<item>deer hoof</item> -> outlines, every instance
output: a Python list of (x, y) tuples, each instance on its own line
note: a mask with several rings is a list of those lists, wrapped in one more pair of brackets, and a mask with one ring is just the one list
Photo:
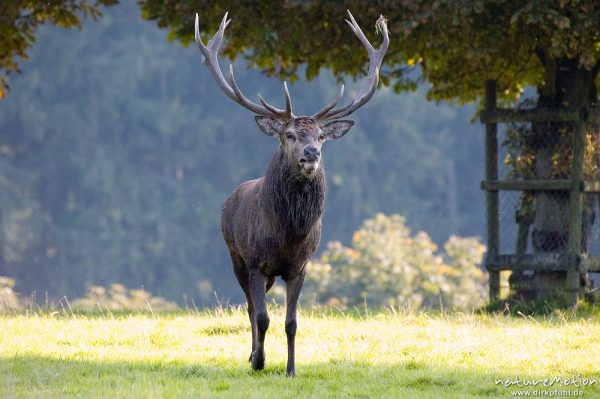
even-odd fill
[(253, 352), (251, 356), (251, 366), (253, 370), (260, 370), (264, 369), (265, 361), (265, 359), (264, 354), (261, 354), (257, 352)]

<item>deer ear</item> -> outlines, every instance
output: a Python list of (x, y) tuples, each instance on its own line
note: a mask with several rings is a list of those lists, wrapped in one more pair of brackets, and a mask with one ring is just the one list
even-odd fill
[(349, 120), (337, 120), (339, 121), (334, 121), (322, 126), (322, 130), (325, 135), (327, 139), (332, 140), (337, 139), (345, 135), (350, 129), (354, 124), (354, 122)]
[(279, 134), (281, 130), (283, 123), (269, 116), (264, 116), (258, 115), (254, 117), (258, 126), (263, 133), (269, 136), (275, 136)]

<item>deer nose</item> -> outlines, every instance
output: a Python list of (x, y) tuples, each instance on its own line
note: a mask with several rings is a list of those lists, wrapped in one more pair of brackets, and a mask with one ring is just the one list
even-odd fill
[(308, 147), (304, 149), (304, 154), (306, 158), (306, 160), (312, 162), (312, 161), (316, 161), (318, 160), (320, 156), (320, 151), (316, 148), (312, 147)]

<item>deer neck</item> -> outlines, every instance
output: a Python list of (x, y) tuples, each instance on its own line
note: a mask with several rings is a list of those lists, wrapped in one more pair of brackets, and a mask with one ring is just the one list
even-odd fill
[(326, 187), (325, 173), (322, 165), (311, 179), (304, 177), (297, 166), (289, 163), (283, 151), (278, 150), (273, 157), (266, 172), (262, 196), (263, 203), (274, 211), (265, 213), (273, 215), (277, 224), (285, 230), (287, 237), (299, 237), (308, 235), (315, 227), (320, 226), (319, 222), (323, 212)]

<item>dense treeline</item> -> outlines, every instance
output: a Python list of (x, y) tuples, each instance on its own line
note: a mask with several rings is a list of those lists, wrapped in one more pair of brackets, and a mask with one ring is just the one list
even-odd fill
[[(220, 205), (228, 193), (242, 181), (262, 175), (277, 143), (258, 132), (251, 114), (232, 103), (215, 88), (195, 49), (167, 43), (165, 32), (140, 19), (138, 8), (126, 3), (107, 10), (99, 22), (87, 21), (81, 33), (46, 27), (38, 31), (37, 43), (30, 49), (30, 61), (22, 67), (23, 75), (10, 75), (11, 94), (0, 103), (0, 273), (17, 279), (17, 291), (27, 293), (35, 290), (55, 296), (81, 296), (87, 284), (108, 285), (115, 282), (148, 289), (171, 300), (181, 301), (183, 295), (207, 301), (209, 282), (221, 297), (240, 298), (219, 229)], [(324, 224), (323, 245), (332, 239), (347, 243), (364, 220), (378, 212), (404, 214), (413, 230), (425, 229), (440, 244), (452, 234), (483, 235), (483, 201), (478, 186), (482, 173), (482, 128), (468, 123), (475, 110), (428, 103), (423, 91), (399, 96), (384, 87), (353, 119), (357, 122), (351, 134), (325, 149), (329, 188)], [(311, 113), (336, 95), (336, 81), (325, 71), (312, 82), (300, 81), (290, 87), (298, 113)], [(260, 91), (271, 103), (282, 104), (281, 82), (247, 69), (243, 59), (236, 63), (236, 79), (248, 94)]]

